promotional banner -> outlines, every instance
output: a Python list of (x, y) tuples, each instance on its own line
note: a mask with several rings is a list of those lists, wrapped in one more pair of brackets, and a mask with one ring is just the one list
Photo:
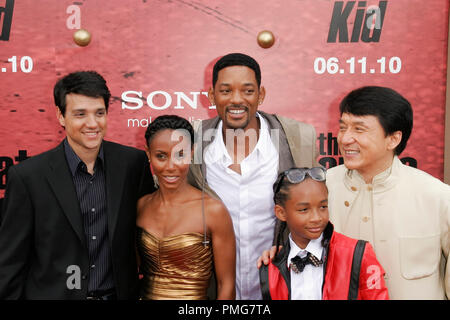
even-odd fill
[[(320, 163), (328, 168), (342, 163), (336, 140), (339, 116), (338, 106), (341, 99), (351, 90), (366, 85), (390, 86), (411, 101), (414, 112), (414, 128), (407, 147), (400, 157), (405, 162), (443, 180), (444, 148), (444, 126), (449, 0), (336, 1), (328, 0), (243, 1), (203, 0), (135, 0), (131, 1), (109, 0), (70, 1), (66, 0), (0, 0), (0, 198), (4, 194), (7, 178), (7, 168), (25, 159), (54, 147), (65, 137), (64, 130), (58, 123), (53, 98), (53, 86), (59, 78), (70, 72), (80, 70), (95, 70), (105, 77), (112, 94), (106, 139), (143, 149), (145, 128), (156, 116), (175, 113), (188, 119), (204, 119), (216, 116), (216, 112), (207, 99), (207, 92), (211, 85), (213, 64), (223, 55), (233, 52), (247, 53), (258, 61), (262, 71), (262, 84), (266, 89), (266, 99), (259, 109), (271, 113), (275, 113), (313, 124), (316, 129)], [(270, 31), (276, 41), (266, 49), (258, 43), (258, 34), (265, 30)], [(74, 33), (80, 29), (88, 30), (90, 43), (82, 46), (73, 41)]]

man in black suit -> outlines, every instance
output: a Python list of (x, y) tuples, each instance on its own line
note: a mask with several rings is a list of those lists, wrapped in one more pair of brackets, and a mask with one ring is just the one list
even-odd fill
[(57, 108), (57, 118), (66, 131), (66, 139), (57, 147), (14, 166), (9, 169), (0, 227), (0, 299), (94, 299), (107, 300), (136, 298), (138, 278), (137, 273), (135, 240), (136, 203), (140, 197), (153, 191), (153, 181), (149, 170), (148, 159), (143, 151), (103, 140), (107, 126), (107, 116), (110, 94), (104, 78), (94, 71), (83, 71), (69, 74), (57, 82), (54, 89), (54, 97)]

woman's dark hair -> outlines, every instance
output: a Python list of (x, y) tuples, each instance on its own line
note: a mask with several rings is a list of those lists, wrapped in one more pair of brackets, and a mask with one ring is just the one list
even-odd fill
[(184, 118), (174, 115), (162, 115), (153, 120), (149, 125), (145, 133), (145, 138), (147, 146), (149, 147), (152, 139), (156, 133), (162, 130), (168, 129), (173, 130), (183, 130), (188, 134), (190, 138), (191, 146), (193, 146), (194, 142), (194, 131), (192, 126), (189, 121)]
[(367, 86), (352, 91), (344, 98), (340, 104), (340, 114), (347, 113), (358, 116), (374, 115), (379, 121), (384, 130), (386, 136), (398, 131), (402, 131), (402, 137), (401, 141), (394, 151), (395, 155), (400, 155), (405, 148), (413, 127), (413, 112), (409, 101), (392, 89), (384, 87), (372, 86)]
[(255, 72), (255, 77), (259, 88), (261, 81), (261, 74), (260, 67), (256, 60), (249, 56), (241, 53), (232, 53), (224, 56), (218, 60), (215, 64), (213, 68), (213, 80), (212, 78), (213, 85), (213, 89), (217, 81), (219, 71), (227, 67), (234, 66), (245, 66), (251, 69)]
[(102, 97), (103, 98), (106, 110), (108, 110), (111, 95), (104, 78), (95, 71), (77, 71), (69, 74), (58, 80), (54, 87), (54, 100), (55, 104), (59, 109), (62, 115), (65, 116), (66, 108), (66, 95), (71, 93), (78, 94), (94, 98)]

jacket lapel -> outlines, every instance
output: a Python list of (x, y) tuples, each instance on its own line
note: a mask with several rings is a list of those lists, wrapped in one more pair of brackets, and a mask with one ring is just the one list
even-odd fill
[(212, 142), (217, 132), (216, 128), (220, 120), (218, 116), (214, 118), (205, 120), (197, 120), (200, 122), (194, 122), (195, 135), (194, 154), (194, 163), (190, 164), (190, 169), (188, 175), (188, 181), (194, 186), (201, 190), (204, 189), (206, 193), (214, 198), (221, 199), (209, 186), (206, 181), (206, 166), (204, 162), (204, 155), (206, 147)]
[[(293, 160), (290, 147), (284, 130), (277, 117), (273, 115), (266, 113), (262, 111), (258, 111), (259, 114), (265, 118), (268, 124), (272, 141), (277, 148), (279, 155), (279, 159), (278, 174), (295, 166), (294, 160)], [(276, 130), (276, 135), (272, 135), (275, 133), (271, 130)]]
[[(269, 130), (277, 129), (278, 135), (272, 137), (272, 133), (270, 130), (269, 133), (274, 143), (278, 148), (279, 153), (283, 155), (279, 157), (279, 173), (284, 171), (295, 166), (295, 164), (291, 154), (290, 149), (287, 138), (282, 126), (276, 116), (271, 115), (260, 110), (258, 110), (258, 113), (265, 118), (268, 123)], [(201, 150), (202, 154), (202, 159), (204, 159), (204, 152), (209, 143), (213, 140), (209, 137), (205, 139), (205, 133), (209, 130), (214, 129), (218, 126), (220, 119), (217, 115), (215, 118), (204, 120), (201, 123), (202, 130), (201, 134), (203, 139), (201, 141), (202, 146)], [(204, 164), (202, 167), (202, 172), (205, 177), (206, 174), (206, 167)]]
[[(215, 135), (220, 134), (222, 133), (217, 132), (217, 127), (221, 119), (217, 116), (211, 119), (203, 120), (201, 123), (202, 129), (201, 133), (202, 141), (201, 139), (202, 150), (201, 148), (202, 158), (200, 159), (204, 159), (204, 156), (206, 148), (215, 138)], [(202, 173), (205, 178), (206, 176), (206, 165), (202, 165)]]
[(63, 211), (83, 245), (85, 245), (85, 237), (80, 209), (75, 187), (73, 183), (73, 179), (70, 172), (64, 152), (63, 143), (61, 143), (49, 157), (49, 167), (48, 172), (46, 175), (49, 183), (60, 204)]
[[(190, 172), (190, 180), (200, 188), (204, 185), (208, 194), (218, 197), (214, 191), (209, 188), (208, 184), (203, 184), (203, 179), (206, 178), (206, 166), (204, 163), (204, 153), (206, 148), (212, 141), (215, 137), (210, 130), (216, 129), (221, 119), (217, 116), (213, 118), (201, 121), (199, 127), (201, 128), (196, 133), (196, 146), (195, 151), (198, 158), (203, 160), (200, 164), (192, 164)], [(276, 136), (272, 136), (272, 132), (270, 131), (272, 141), (279, 147), (279, 154), (284, 155), (279, 157), (279, 164), (278, 173), (293, 167), (295, 166), (295, 164), (291, 154), (289, 145), (287, 141), (287, 138), (282, 126), (276, 116), (271, 115), (260, 110), (257, 112), (268, 121), (269, 130), (276, 129), (278, 133)]]
[(125, 179), (126, 169), (125, 171), (126, 166), (122, 163), (123, 159), (114, 154), (113, 144), (104, 140), (103, 144), (104, 152), (104, 158), (106, 177), (105, 175), (106, 185), (106, 194), (108, 218), (108, 228), (110, 241), (113, 239), (115, 228), (117, 224), (118, 214), (119, 213)]
[(283, 247), (276, 257), (272, 261), (273, 264), (279, 269), (282, 276), (283, 277), (288, 288), (288, 300), (291, 300), (291, 290), (290, 271), (287, 265), (287, 260), (290, 250), (290, 244), (288, 239), (287, 242)]
[(328, 257), (330, 244), (333, 237), (334, 231), (334, 227), (332, 223), (330, 222), (329, 221), (323, 233), (322, 246), (324, 247), (322, 255), (323, 267), (323, 275), (322, 292), (322, 296), (323, 294), (323, 290), (325, 283), (327, 268)]

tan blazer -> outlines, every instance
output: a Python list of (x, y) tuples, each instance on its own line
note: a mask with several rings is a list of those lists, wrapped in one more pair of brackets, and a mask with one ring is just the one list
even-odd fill
[[(318, 153), (316, 149), (316, 133), (315, 129), (312, 125), (274, 114), (269, 114), (262, 111), (257, 112), (265, 118), (268, 123), (272, 140), (279, 150), (279, 173), (292, 167), (312, 167), (318, 165), (317, 160)], [(200, 189), (204, 187), (205, 191), (212, 196), (219, 198), (203, 179), (206, 177), (206, 167), (203, 162), (204, 153), (207, 146), (213, 141), (220, 119), (217, 115), (215, 118), (204, 120), (196, 120), (193, 124), (195, 132), (194, 162), (190, 167), (188, 178), (190, 184)]]
[(450, 264), (448, 260), (450, 248), (450, 186), (422, 171), (402, 164), (396, 156), (391, 169), (375, 178), (372, 185), (365, 184), (362, 178), (356, 171), (348, 170), (343, 165), (330, 169), (327, 174), (327, 184), (329, 191), (329, 200), (330, 220), (334, 225), (336, 231), (351, 237), (370, 241), (381, 264), (386, 272), (385, 278), (391, 299), (447, 299), (450, 295)]

